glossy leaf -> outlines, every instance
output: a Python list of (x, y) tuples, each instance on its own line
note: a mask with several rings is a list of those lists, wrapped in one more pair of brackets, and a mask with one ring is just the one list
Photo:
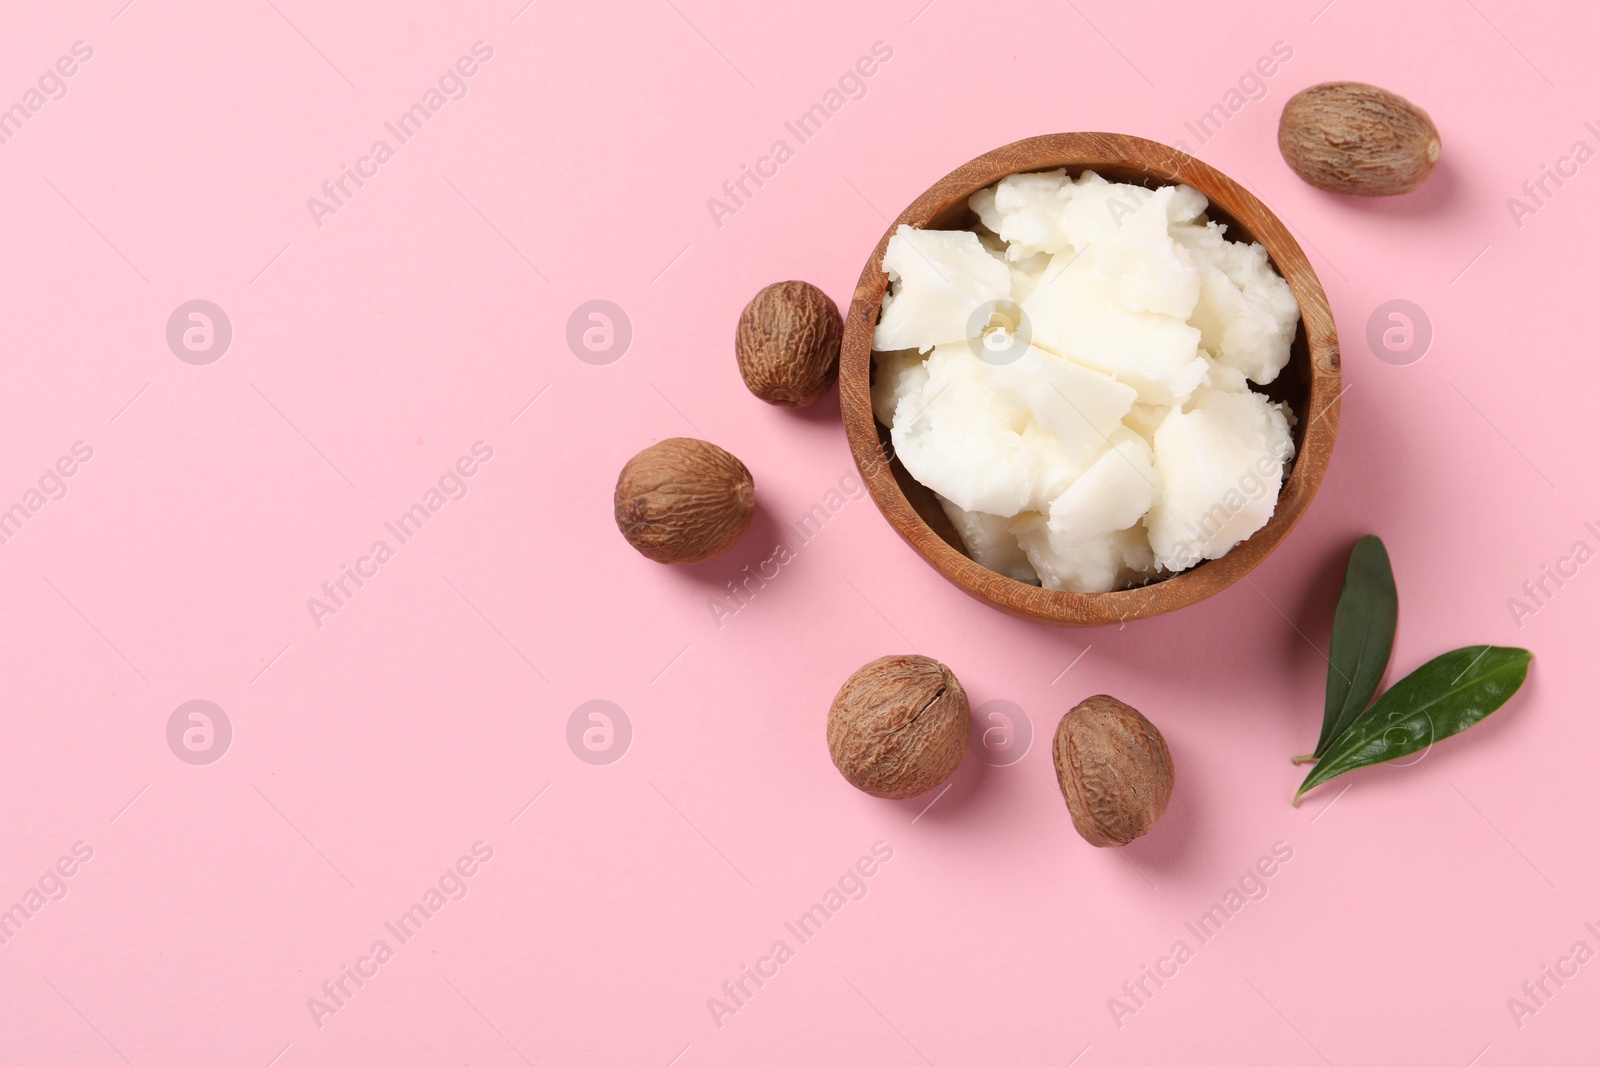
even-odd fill
[(1391, 687), (1336, 738), (1296, 792), (1295, 803), (1309, 790), (1349, 771), (1409, 755), (1472, 726), (1503, 705), (1523, 685), (1533, 656), (1525, 649), (1483, 645), (1458, 649), (1433, 659)]
[(1359, 539), (1351, 552), (1345, 581), (1335, 613), (1330, 650), (1323, 725), (1314, 754), (1321, 757), (1333, 742), (1371, 702), (1381, 682), (1391, 656), (1398, 617), (1397, 591), (1387, 551), (1379, 538), (1370, 534)]

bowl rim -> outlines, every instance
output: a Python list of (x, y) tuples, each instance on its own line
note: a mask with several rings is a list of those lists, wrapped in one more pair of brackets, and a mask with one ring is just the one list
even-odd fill
[[(1338, 429), (1342, 392), (1340, 358), (1335, 324), (1324, 289), (1298, 243), (1280, 219), (1252, 193), (1220, 171), (1181, 150), (1134, 135), (1099, 132), (1046, 134), (1019, 140), (984, 153), (950, 172), (918, 196), (891, 222), (862, 269), (845, 322), (839, 368), (841, 415), (854, 462), (876, 505), (894, 530), (945, 578), (975, 598), (1016, 616), (1062, 625), (1087, 626), (1127, 622), (1170, 612), (1195, 604), (1233, 585), (1269, 555), (1301, 519), (1325, 474)], [(902, 224), (922, 228), (974, 193), (1009, 175), (1064, 167), (1072, 174), (1099, 169), (1143, 172), (1145, 183), (1189, 184), (1259, 241), (1299, 302), (1310, 377), (1309, 416), (1296, 457), (1268, 524), (1220, 558), (1141, 587), (1102, 593), (1077, 593), (1042, 589), (989, 570), (950, 545), (921, 518), (895, 480), (891, 457), (882, 449), (870, 399), (871, 343), (888, 280), (881, 264), (889, 239)]]

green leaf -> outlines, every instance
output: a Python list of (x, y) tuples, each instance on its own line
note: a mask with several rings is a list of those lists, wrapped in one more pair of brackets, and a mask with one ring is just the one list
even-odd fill
[(1323, 725), (1314, 755), (1319, 758), (1369, 704), (1379, 687), (1390, 658), (1396, 631), (1398, 611), (1397, 591), (1387, 551), (1379, 538), (1370, 534), (1359, 539), (1351, 552), (1345, 582), (1335, 613), (1330, 649)]
[(1414, 753), (1475, 724), (1503, 705), (1524, 683), (1533, 655), (1525, 649), (1483, 645), (1466, 647), (1438, 656), (1395, 684), (1340, 734), (1308, 775), (1294, 797), (1295, 805), (1307, 791), (1347, 772)]

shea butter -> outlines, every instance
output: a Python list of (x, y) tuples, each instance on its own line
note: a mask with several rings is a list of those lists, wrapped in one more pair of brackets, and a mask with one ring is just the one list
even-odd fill
[(1052, 589), (1100, 593), (1135, 586), (1219, 557), (1269, 522), (1294, 453), (1292, 412), (1253, 387), (1272, 384), (1287, 363), (1299, 320), (1298, 303), (1260, 244), (1230, 240), (1226, 226), (1207, 218), (1207, 198), (1187, 185), (1147, 188), (1059, 170), (1010, 176), (969, 198), (977, 223), (968, 230), (921, 230), (902, 224), (889, 240), (883, 262), (890, 284), (874, 334), (873, 406), (907, 472), (935, 493), (972, 559), (1002, 574)]

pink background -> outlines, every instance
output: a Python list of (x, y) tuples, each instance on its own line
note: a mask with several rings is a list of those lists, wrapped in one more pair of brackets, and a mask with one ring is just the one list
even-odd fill
[[(0, 950), (0, 1062), (7, 1064), (700, 1064), (1575, 1063), (1593, 1046), (1600, 964), (1592, 961), (1519, 1027), (1506, 1002), (1600, 923), (1600, 869), (1594, 850), (1597, 562), (1518, 626), (1506, 603), (1597, 521), (1593, 243), (1600, 165), (1592, 162), (1519, 226), (1505, 202), (1580, 139), (1599, 149), (1594, 7), (1486, 0), (1233, 2), (1156, 8), (1115, 2), (746, 5), (708, 0), (322, 5), (299, 0), (96, 0), (8, 13), (0, 40), (0, 106), (16, 101), (80, 39), (94, 55), (0, 150), (4, 202), (0, 507), (18, 502), (77, 440), (94, 453), (0, 550), (5, 715), (0, 767), (0, 907), (19, 901), (80, 840), (94, 853)], [(1097, 631), (1055, 631), (999, 616), (938, 579), (862, 499), (850, 500), (750, 604), (718, 628), (706, 603), (852, 470), (833, 397), (803, 413), (768, 408), (743, 391), (730, 351), (737, 311), (762, 283), (808, 278), (844, 302), (887, 217), (961, 161), (1021, 136), (1068, 130), (1123, 130), (1186, 146), (1259, 192), (1303, 239), (1337, 312), (1348, 384), (1335, 462), (1306, 521), (1250, 581), (1179, 615)], [(1404, 602), (1392, 677), (1462, 643), (1526, 644), (1537, 656), (1530, 684), (1506, 711), (1409, 767), (1368, 770), (1288, 805), (1320, 718), (1326, 637), (1345, 553), (1368, 530), (1387, 540)], [(913, 649), (948, 662), (974, 699), (1019, 705), (1037, 737), (1013, 766), (966, 759), (947, 793), (891, 804), (852, 791), (829, 764), (822, 729), (831, 694), (865, 660)], [(1298, 88), (1341, 77), (1377, 82), (1424, 105), (1443, 131), (1442, 165), (1420, 194), (1371, 204), (1324, 195), (1295, 179), (1275, 151), (1277, 112)], [(649, 442), (702, 435), (740, 455), (758, 482), (761, 518), (731, 556), (678, 570), (644, 561), (616, 535), (608, 498), (620, 464)], [(1169, 738), (1179, 778), (1157, 830), (1120, 854), (1077, 839), (1053, 779), (1047, 741), (1062, 711), (1102, 690), (1142, 708)], [(894, 51), (854, 100), (720, 228), (705, 204), (879, 40)], [(493, 58), (320, 229), (305, 204), (480, 39)], [(481, 439), (494, 457), (320, 629), (305, 605)], [(349, 966), (477, 840), (494, 858), (320, 1028), (306, 1001)], [(735, 1014), (714, 1023), (706, 1001), (742, 973), (879, 840), (894, 857)], [(197, 297), (223, 307), (235, 332), (224, 358), (203, 367), (178, 360), (164, 337), (172, 310)], [(611, 365), (580, 362), (564, 340), (568, 315), (593, 298), (624, 308), (634, 339)], [(1381, 362), (1365, 341), (1369, 315), (1395, 298), (1424, 308), (1435, 338), (1420, 362)], [(194, 698), (225, 709), (234, 737), (219, 762), (190, 766), (167, 747), (168, 716)], [(633, 741), (620, 762), (590, 766), (567, 747), (568, 716), (594, 698), (625, 709)], [(1184, 131), (1280, 40), (1294, 57), (1205, 145)], [(1186, 931), (1279, 841), (1293, 854), (1209, 944)], [(1184, 938), (1195, 954), (1133, 1014), (1115, 1020), (1107, 1002)]]

